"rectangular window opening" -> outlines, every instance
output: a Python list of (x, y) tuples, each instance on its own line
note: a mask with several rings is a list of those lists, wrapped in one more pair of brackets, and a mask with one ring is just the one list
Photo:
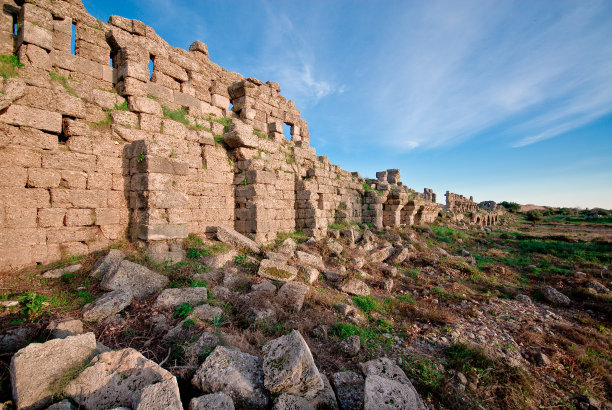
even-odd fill
[(72, 25), (71, 36), (71, 52), (74, 56), (76, 53), (76, 23), (73, 23)]
[(287, 140), (291, 141), (292, 139), (291, 129), (292, 125), (287, 123), (284, 123), (283, 128), (283, 134)]

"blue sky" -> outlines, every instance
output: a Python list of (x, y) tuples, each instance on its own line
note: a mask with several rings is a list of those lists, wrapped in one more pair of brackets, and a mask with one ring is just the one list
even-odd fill
[(173, 46), (187, 48), (196, 38), (208, 44), (211, 60), (230, 70), (261, 79), (280, 82), (284, 96), (295, 101), (309, 125), (312, 146), (345, 169), (373, 177), (376, 171), (400, 167), (404, 183), (415, 189), (434, 188), (441, 203), (447, 190), (482, 200), (511, 201), (546, 205), (612, 208), (612, 2), (548, 0), (522, 1), (339, 1), (248, 0), (242, 1), (125, 0), (121, 2), (82, 0), (89, 12), (105, 22), (111, 14), (142, 20)]

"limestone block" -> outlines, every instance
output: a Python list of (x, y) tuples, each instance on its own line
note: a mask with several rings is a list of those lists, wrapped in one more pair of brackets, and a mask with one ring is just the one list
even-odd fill
[(303, 305), (306, 295), (309, 290), (309, 286), (300, 282), (289, 282), (281, 286), (276, 297), (280, 304), (287, 308), (288, 310), (296, 312), (300, 311)]
[(157, 298), (154, 305), (154, 308), (165, 309), (172, 309), (184, 303), (188, 303), (192, 305), (196, 305), (207, 300), (207, 288), (203, 287), (192, 287), (190, 288), (179, 288), (165, 289)]
[(347, 371), (333, 374), (331, 378), (331, 384), (333, 385), (337, 400), (341, 409), (362, 409), (364, 400), (364, 386), (365, 382), (363, 377), (355, 372)]
[(149, 385), (142, 389), (139, 393), (135, 395), (133, 406), (134, 410), (157, 410), (172, 409), (181, 410), (183, 409), (180, 397), (179, 389), (176, 377), (172, 377), (158, 383)]
[(138, 403), (137, 399), (142, 397), (142, 391), (148, 387), (174, 378), (171, 373), (164, 369), (135, 350), (130, 348), (102, 353), (91, 362), (89, 367), (84, 370), (66, 386), (63, 392), (80, 406), (86, 409), (107, 409), (121, 407), (131, 408)]
[(53, 50), (53, 37), (51, 31), (27, 21), (25, 21), (22, 26), (18, 33), (18, 43), (33, 44), (42, 48), (46, 50)]
[(311, 352), (299, 331), (293, 330), (290, 334), (280, 337), (269, 342), (262, 347), (264, 358), (263, 367), (265, 387), (273, 394), (283, 393), (313, 397), (324, 388), (323, 380), (314, 362)]
[(27, 126), (55, 133), (60, 133), (62, 128), (62, 117), (60, 113), (58, 113), (31, 107), (27, 107), (14, 104), (9, 106), (7, 110), (2, 114), (0, 116), (0, 121), (10, 124), (22, 126)]
[(294, 267), (289, 265), (285, 262), (267, 259), (261, 261), (258, 271), (258, 275), (269, 279), (276, 280), (284, 282), (288, 282), (293, 280), (297, 275), (298, 270)]
[(191, 51), (195, 51), (200, 53), (207, 57), (209, 57), (209, 55), (208, 48), (206, 44), (198, 40), (194, 41), (189, 47), (190, 52)]
[(229, 245), (239, 249), (244, 249), (256, 253), (260, 252), (260, 247), (253, 241), (243, 235), (232, 229), (227, 227), (219, 226), (216, 233), (217, 239)]
[(159, 103), (151, 98), (139, 96), (132, 96), (128, 98), (130, 110), (136, 112), (138, 112), (160, 116), (163, 115), (161, 107)]
[(213, 352), (209, 355), (193, 377), (192, 382), (194, 386), (207, 393), (222, 392), (230, 396), (237, 405), (257, 409), (263, 409), (267, 408), (269, 400), (265, 392), (263, 381), (262, 363), (258, 357), (222, 346), (217, 346)]
[(104, 295), (92, 303), (85, 305), (83, 312), (83, 319), (87, 321), (98, 321), (118, 313), (131, 304), (133, 299), (132, 293), (121, 290), (115, 290)]
[(126, 260), (123, 260), (116, 271), (107, 273), (103, 278), (100, 287), (105, 290), (118, 290), (131, 291), (134, 296), (138, 298), (145, 297), (157, 291), (168, 283), (168, 278), (150, 270), (143, 266)]
[(55, 390), (55, 385), (64, 375), (78, 367), (87, 363), (96, 352), (96, 342), (93, 332), (81, 335), (68, 337), (64, 339), (54, 339), (44, 343), (33, 343), (18, 351), (11, 359), (10, 372), (13, 397), (17, 409), (31, 409), (44, 408), (50, 404), (54, 395), (60, 393)]

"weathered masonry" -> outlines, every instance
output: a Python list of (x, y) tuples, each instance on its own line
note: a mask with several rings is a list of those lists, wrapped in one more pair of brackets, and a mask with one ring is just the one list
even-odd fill
[[(1, 54), (17, 54), (22, 65), (15, 76), (5, 75), (0, 96), (0, 269), (17, 268), (37, 263), (47, 263), (72, 254), (83, 254), (108, 247), (113, 241), (127, 239), (143, 245), (156, 260), (182, 258), (182, 240), (190, 233), (203, 234), (225, 225), (264, 243), (274, 239), (277, 233), (300, 230), (314, 236), (325, 236), (328, 225), (337, 222), (366, 222), (378, 227), (432, 222), (441, 210), (431, 189), (418, 193), (400, 183), (399, 170), (389, 170), (368, 181), (331, 163), (310, 147), (308, 127), (294, 103), (280, 95), (280, 86), (272, 81), (264, 82), (228, 71), (211, 62), (206, 44), (196, 40), (187, 50), (172, 47), (141, 21), (112, 16), (106, 24), (89, 15), (79, 0), (1, 0), (0, 42)], [(291, 131), (286, 137), (282, 130), (288, 126)]]
[(461, 195), (447, 191), (445, 195), (446, 197), (446, 202), (445, 209), (451, 212), (457, 213), (459, 215), (454, 219), (467, 219), (470, 223), (479, 225), (488, 226), (497, 224), (499, 221), (500, 211), (493, 201), (486, 201), (479, 204), (475, 203), (471, 195), (469, 199)]

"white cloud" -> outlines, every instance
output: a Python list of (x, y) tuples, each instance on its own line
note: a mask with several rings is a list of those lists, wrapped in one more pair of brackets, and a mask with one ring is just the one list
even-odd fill
[(395, 147), (406, 150), (416, 147), (430, 148), (459, 143), (493, 127), (504, 126), (504, 134), (514, 140), (511, 145), (519, 147), (547, 139), (576, 128), (612, 111), (612, 29), (600, 11), (606, 4), (601, 2), (575, 3), (536, 3), (537, 7), (525, 7), (525, 2), (427, 2), (416, 8), (412, 7), (389, 28), (390, 38), (380, 54), (380, 66), (377, 80), (384, 78), (384, 85), (371, 83), (370, 87), (378, 87), (375, 103), (382, 112), (392, 103), (397, 118), (390, 126), (387, 142)]

